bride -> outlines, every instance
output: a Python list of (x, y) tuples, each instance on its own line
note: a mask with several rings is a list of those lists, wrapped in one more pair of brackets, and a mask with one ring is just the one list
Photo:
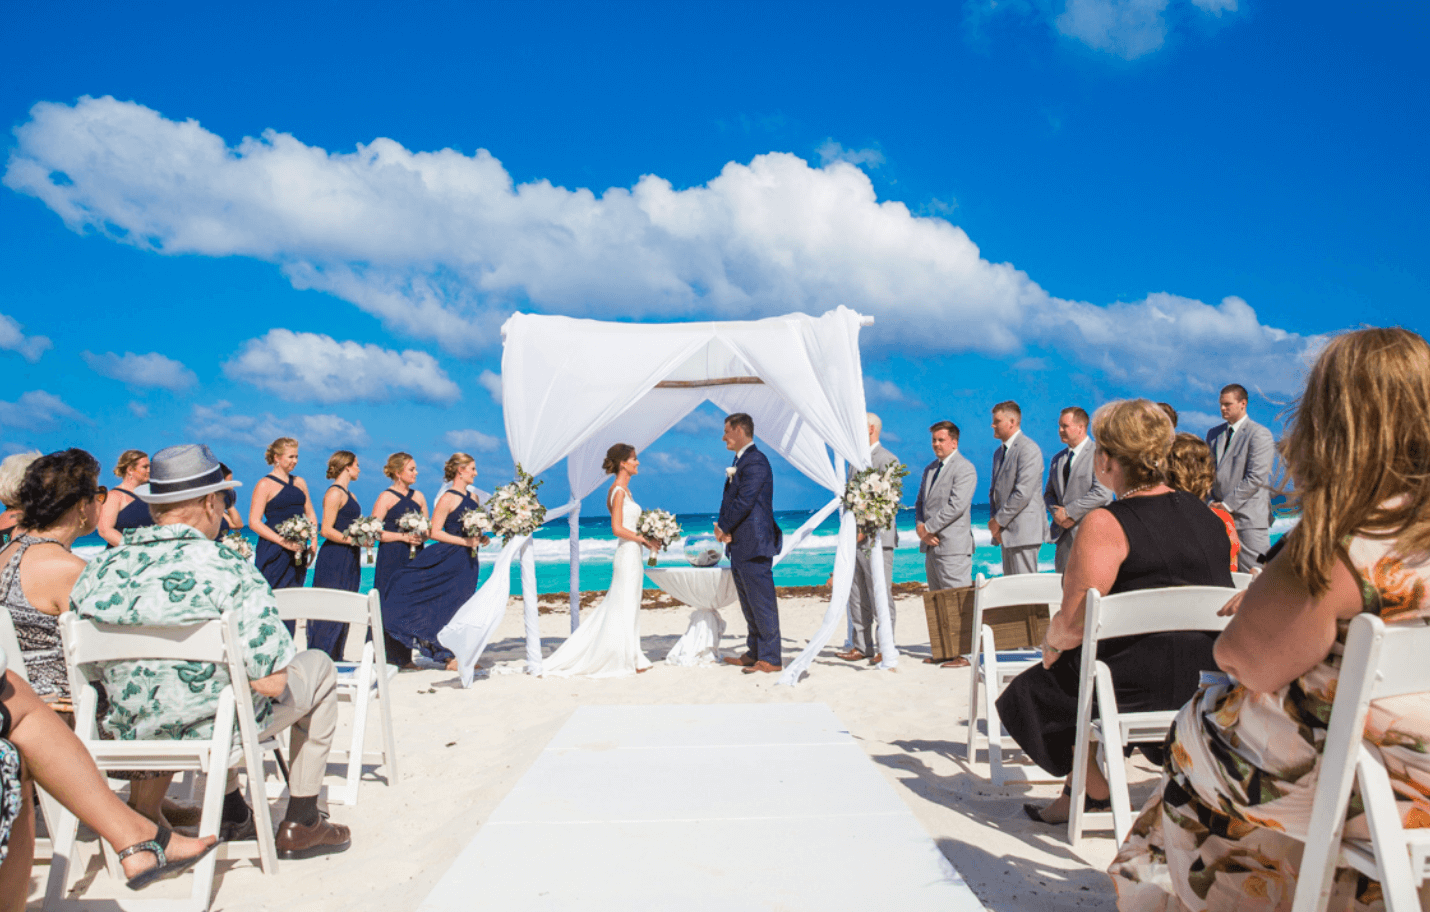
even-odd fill
[(647, 671), (651, 664), (640, 648), (639, 613), (644, 577), (641, 546), (657, 551), (655, 544), (635, 531), (641, 510), (629, 493), (629, 480), (639, 472), (639, 461), (634, 447), (620, 442), (609, 448), (603, 464), (604, 472), (616, 476), (607, 496), (613, 534), (621, 541), (614, 555), (612, 580), (605, 598), (571, 635), (543, 664), (543, 675), (555, 677), (585, 676), (592, 677), (616, 677)]

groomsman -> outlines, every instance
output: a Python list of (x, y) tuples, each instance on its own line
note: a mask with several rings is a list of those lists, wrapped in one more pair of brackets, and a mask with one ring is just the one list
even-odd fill
[(924, 468), (916, 502), (916, 533), (920, 541), (920, 549), (925, 555), (927, 579), (930, 591), (971, 586), (974, 543), (971, 529), (970, 510), (977, 483), (977, 474), (972, 464), (958, 452), (959, 429), (952, 421), (938, 421), (930, 427), (932, 448), (936, 458)]
[(1220, 391), (1219, 405), (1224, 422), (1210, 430), (1206, 439), (1216, 463), (1216, 475), (1209, 499), (1214, 506), (1221, 506), (1232, 514), (1241, 544), (1238, 560), (1238, 571), (1251, 572), (1269, 546), (1269, 531), (1271, 515), (1269, 481), (1275, 446), (1271, 431), (1250, 418), (1247, 413), (1248, 397), (1246, 389), (1238, 384), (1229, 384)]
[(1043, 457), (1039, 446), (1020, 431), (1021, 410), (1015, 401), (1006, 401), (993, 406), (993, 435), (1003, 443), (994, 454), (992, 480), (989, 493), (991, 518), (988, 524), (994, 543), (1002, 548), (1003, 574), (1036, 573), (1039, 547), (1047, 538), (1046, 512), (1038, 493), (1043, 490)]
[[(876, 633), (875, 594), (872, 567), (872, 547), (867, 545), (861, 532), (860, 546), (856, 553), (855, 571), (848, 607), (853, 626), (853, 647), (847, 651), (835, 654), (840, 658), (849, 662), (869, 658), (873, 664), (883, 660), (878, 647)], [(890, 635), (892, 635), (895, 622), (895, 610), (892, 595), (892, 578), (895, 548), (897, 541), (896, 516), (881, 534), (881, 554), (884, 565), (883, 583), (889, 608)], [(866, 414), (873, 468), (880, 470), (899, 462), (898, 458), (880, 444), (882, 422), (879, 416), (871, 412)]]
[(1080, 521), (1087, 513), (1113, 501), (1113, 492), (1097, 481), (1093, 468), (1095, 445), (1087, 433), (1089, 417), (1084, 409), (1074, 406), (1061, 410), (1058, 428), (1059, 436), (1067, 447), (1055, 455), (1052, 461), (1044, 493), (1044, 502), (1052, 516), (1050, 531), (1052, 540), (1056, 543), (1055, 568), (1058, 573), (1064, 573)]

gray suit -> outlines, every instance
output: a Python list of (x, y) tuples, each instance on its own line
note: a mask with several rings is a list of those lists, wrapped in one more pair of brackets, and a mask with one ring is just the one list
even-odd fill
[(1006, 575), (1037, 572), (1037, 557), (1039, 548), (1048, 538), (1046, 509), (1038, 494), (1043, 488), (1043, 456), (1037, 444), (1021, 432), (1014, 439), (1011, 447), (1005, 444), (995, 451), (989, 497), (991, 515), (1002, 528), (1002, 546), (1003, 570)]
[[(880, 652), (875, 634), (875, 605), (871, 559), (872, 548), (866, 540), (857, 551), (854, 577), (848, 607), (853, 624), (853, 647), (870, 658)], [(895, 546), (897, 542), (897, 515), (884, 530), (881, 539), (884, 568), (884, 584), (889, 606), (890, 633), (894, 633), (896, 617), (892, 596), (892, 577)], [(873, 467), (880, 470), (899, 462), (898, 458), (879, 443), (872, 446), (871, 457)]]
[[(1113, 501), (1113, 492), (1097, 481), (1093, 467), (1094, 442), (1088, 437), (1081, 454), (1074, 459), (1064, 487), (1064, 469), (1073, 452), (1071, 448), (1062, 449), (1052, 460), (1044, 493), (1044, 504), (1050, 512), (1055, 506), (1062, 506), (1070, 519), (1077, 523), (1088, 513)], [(1079, 525), (1066, 529), (1053, 522), (1049, 526), (1051, 538), (1056, 544), (1055, 561), (1056, 573), (1064, 572)]]
[(955, 450), (944, 462), (936, 459), (924, 468), (915, 508), (917, 521), (923, 523), (929, 533), (939, 537), (939, 544), (932, 548), (922, 542), (919, 549), (925, 553), (927, 580), (931, 591), (972, 585), (972, 558), (974, 547), (970, 515), (972, 500), (977, 484), (977, 473), (971, 462)]
[(1223, 453), (1223, 439), (1228, 431), (1228, 424), (1222, 423), (1211, 430), (1206, 438), (1217, 464), (1215, 480), (1209, 500), (1223, 503), (1233, 517), (1241, 545), (1238, 557), (1238, 570), (1249, 573), (1256, 565), (1258, 559), (1269, 547), (1269, 531), (1271, 515), (1269, 482), (1275, 446), (1271, 431), (1248, 417), (1240, 429), (1232, 434), (1230, 442)]

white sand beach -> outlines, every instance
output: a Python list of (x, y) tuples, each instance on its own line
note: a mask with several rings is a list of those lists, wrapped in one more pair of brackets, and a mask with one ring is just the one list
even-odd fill
[[(402, 673), (395, 678), (395, 714), (402, 780), (391, 787), (369, 776), (357, 807), (333, 806), (333, 820), (353, 827), (353, 847), (344, 854), (303, 861), (280, 862), (280, 875), (266, 878), (251, 861), (220, 863), (215, 910), (301, 909), (352, 912), (416, 908), (574, 710), (582, 705), (823, 702), (833, 709), (987, 908), (1004, 912), (1027, 909), (1111, 909), (1115, 903), (1105, 868), (1116, 851), (1109, 834), (1095, 834), (1074, 851), (1066, 842), (1065, 829), (1035, 824), (1020, 810), (1023, 801), (1048, 802), (1059, 790), (1055, 784), (989, 786), (985, 761), (971, 765), (963, 759), (968, 673), (922, 663), (930, 644), (920, 596), (898, 597), (901, 663), (892, 673), (834, 659), (839, 636), (798, 688), (776, 686), (774, 675), (743, 675), (733, 667), (678, 668), (659, 662), (685, 628), (690, 608), (646, 608), (641, 616), (644, 649), (657, 664), (647, 673), (629, 678), (542, 680), (519, 674), (492, 674), (463, 691), (454, 674), (435, 670)], [(828, 600), (783, 596), (779, 605), (787, 658), (818, 626)], [(520, 605), (514, 598), (483, 663), (520, 663), (524, 648)], [(568, 632), (568, 616), (562, 607), (540, 617), (545, 649), (548, 653)], [(1156, 771), (1139, 755), (1130, 762), (1136, 805), (1149, 794)], [(725, 609), (727, 649), (742, 645), (745, 629), (737, 606)], [(110, 894), (107, 875), (95, 864), (81, 883), (94, 882), (89, 897)], [(187, 878), (147, 890), (143, 898), (186, 895)], [(48, 866), (35, 865), (30, 908), (38, 910)], [(532, 857), (529, 874), (534, 884), (557, 858)], [(830, 872), (829, 877), (878, 877), (879, 871)], [(838, 808), (842, 796), (829, 794), (830, 808)]]

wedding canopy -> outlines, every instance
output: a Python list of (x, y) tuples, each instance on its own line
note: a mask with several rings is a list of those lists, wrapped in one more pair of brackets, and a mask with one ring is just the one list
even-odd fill
[[(607, 447), (619, 441), (644, 449), (707, 399), (728, 413), (747, 412), (755, 420), (756, 438), (836, 497), (784, 544), (785, 554), (836, 508), (844, 488), (845, 463), (857, 470), (871, 465), (858, 334), (864, 318), (843, 306), (819, 317), (797, 314), (755, 321), (660, 324), (631, 324), (516, 313), (503, 326), (502, 390), (507, 439), (514, 461), (533, 476), (566, 459), (572, 499), (548, 511), (547, 521), (569, 514), (572, 533), (572, 579), (577, 580), (579, 557), (576, 530), (580, 501), (605, 479), (601, 466)], [(506, 543), (488, 579), (439, 634), (440, 642), (456, 654), (463, 683), (470, 685), (477, 661), (502, 617), (510, 592), (509, 563), (519, 557), (526, 626), (527, 672), (540, 675), (542, 658), (538, 628), (534, 554), (527, 536)], [(853, 516), (843, 512), (836, 555), (833, 594), (822, 625), (801, 655), (786, 667), (779, 682), (794, 685), (843, 621), (853, 575), (856, 530)], [(874, 585), (883, 668), (897, 664), (882, 584)], [(578, 620), (578, 583), (571, 586), (573, 629)], [(724, 479), (710, 479), (710, 499), (717, 504)], [(872, 560), (871, 569), (882, 575), (883, 561)]]

